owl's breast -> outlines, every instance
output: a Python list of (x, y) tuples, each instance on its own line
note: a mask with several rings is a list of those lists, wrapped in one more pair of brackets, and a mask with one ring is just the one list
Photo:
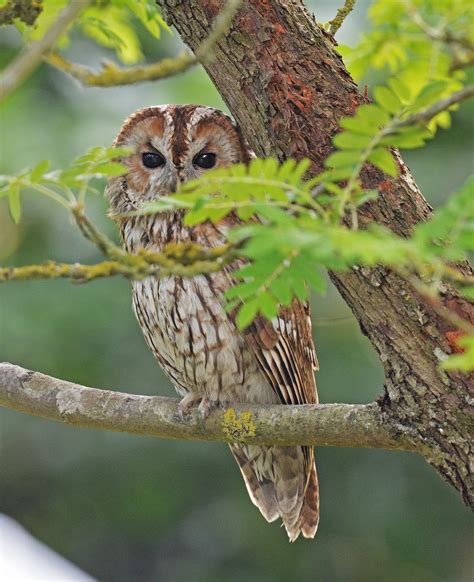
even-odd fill
[(195, 392), (223, 402), (276, 402), (276, 397), (260, 370), (252, 352), (222, 306), (222, 296), (229, 283), (228, 277), (223, 272), (210, 275), (201, 275), (191, 278), (167, 277), (160, 280), (149, 278), (133, 283), (133, 306), (147, 343), (180, 395)]

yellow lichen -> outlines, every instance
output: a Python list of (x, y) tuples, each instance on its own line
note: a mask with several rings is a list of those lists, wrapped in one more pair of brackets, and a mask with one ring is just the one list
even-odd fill
[(229, 408), (224, 414), (222, 428), (225, 435), (230, 442), (239, 444), (245, 442), (248, 438), (256, 435), (256, 425), (253, 421), (252, 417), (252, 413), (248, 411), (244, 411), (240, 413), (236, 413), (235, 409)]

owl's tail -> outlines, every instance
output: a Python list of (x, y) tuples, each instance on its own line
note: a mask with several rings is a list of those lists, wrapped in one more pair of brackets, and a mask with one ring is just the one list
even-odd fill
[(295, 541), (301, 533), (306, 538), (313, 538), (316, 533), (319, 521), (319, 489), (312, 449), (307, 447), (249, 446), (230, 445), (231, 450), (241, 470), (250, 498), (259, 509), (267, 521), (271, 522), (281, 517), (290, 541)]

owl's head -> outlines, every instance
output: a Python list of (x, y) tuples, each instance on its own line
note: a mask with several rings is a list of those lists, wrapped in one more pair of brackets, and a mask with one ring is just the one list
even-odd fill
[(110, 180), (106, 191), (114, 214), (138, 209), (145, 203), (174, 192), (180, 183), (199, 177), (210, 169), (224, 167), (237, 162), (248, 163), (252, 155), (239, 130), (230, 118), (221, 111), (209, 107), (194, 105), (162, 105), (138, 110), (125, 121), (115, 141), (115, 146), (130, 146), (134, 152), (128, 157), (120, 161), (130, 168), (126, 175)]

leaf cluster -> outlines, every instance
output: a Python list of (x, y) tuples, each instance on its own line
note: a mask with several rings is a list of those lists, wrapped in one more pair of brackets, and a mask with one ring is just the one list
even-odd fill
[[(460, 89), (467, 78), (465, 69), (474, 63), (474, 43), (469, 33), (474, 27), (474, 13), (470, 0), (375, 0), (367, 12), (371, 24), (371, 30), (363, 35), (359, 43), (353, 48), (342, 46), (338, 47), (350, 72), (356, 79), (360, 79), (371, 70), (380, 70), (392, 76), (396, 76), (414, 94), (418, 93), (431, 81), (445, 81), (444, 97)], [(446, 111), (436, 117), (433, 123), (447, 128), (450, 123), (450, 113)]]
[(14, 176), (0, 175), (0, 197), (7, 197), (11, 216), (15, 222), (19, 222), (22, 208), (21, 201), (21, 192), (29, 190), (33, 190), (53, 200), (68, 209), (78, 203), (83, 204), (87, 193), (95, 190), (90, 184), (91, 180), (105, 179), (122, 174), (126, 171), (126, 167), (114, 160), (130, 153), (130, 148), (94, 147), (85, 154), (75, 159), (68, 167), (63, 170), (50, 171), (50, 160), (42, 160), (35, 167), (26, 169)]
[[(162, 30), (171, 31), (159, 13), (154, 0), (100, 0), (87, 7), (76, 21), (73, 26), (61, 40), (59, 46), (63, 48), (68, 45), (72, 29), (77, 29), (100, 45), (114, 51), (119, 60), (127, 64), (133, 64), (143, 59), (143, 55), (140, 37), (137, 31), (137, 23), (141, 24), (154, 38), (160, 38)], [(42, 10), (33, 26), (27, 26), (23, 21), (16, 19), (15, 24), (27, 41), (41, 39), (56, 19), (58, 13), (68, 4), (69, 0), (48, 0), (42, 3)]]

